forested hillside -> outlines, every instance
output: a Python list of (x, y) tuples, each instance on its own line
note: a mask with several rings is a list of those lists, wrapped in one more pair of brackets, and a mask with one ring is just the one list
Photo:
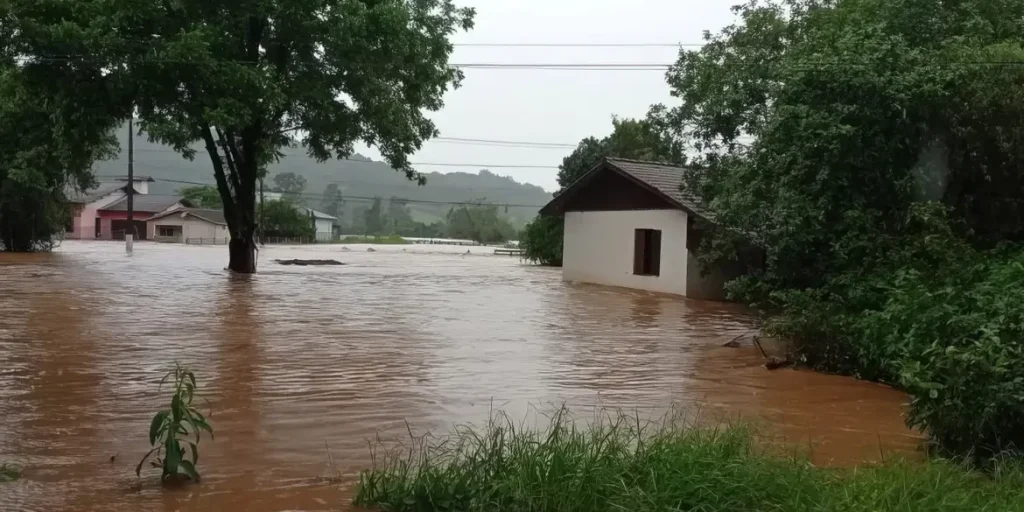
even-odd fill
[[(499, 210), (518, 228), (533, 218), (541, 206), (551, 198), (551, 194), (534, 185), (519, 183), (512, 179), (483, 170), (476, 174), (463, 172), (427, 174), (427, 185), (419, 186), (381, 162), (375, 162), (358, 155), (349, 160), (319, 163), (305, 155), (300, 148), (286, 150), (288, 155), (272, 166), (265, 186), (269, 190), (273, 185), (273, 175), (290, 172), (306, 177), (306, 185), (300, 199), (311, 207), (320, 209), (325, 188), (331, 184), (337, 184), (345, 201), (343, 217), (351, 217), (372, 204), (372, 199), (358, 199), (378, 196), (386, 201), (393, 196), (407, 199), (410, 212), (416, 221), (430, 223), (443, 219), (452, 205), (443, 203), (479, 200), (499, 205)], [(171, 180), (213, 184), (212, 168), (204, 150), (199, 150), (194, 161), (186, 160), (166, 146), (150, 143), (145, 136), (135, 136), (135, 172), (159, 180), (150, 187), (151, 193), (170, 194), (189, 185), (161, 180)], [(126, 174), (127, 164), (126, 145), (123, 141), (127, 130), (121, 128), (122, 149), (118, 158), (96, 163), (96, 176), (122, 176)], [(529, 206), (509, 206), (505, 214), (505, 204)], [(433, 203), (420, 203), (415, 201), (429, 201)]]

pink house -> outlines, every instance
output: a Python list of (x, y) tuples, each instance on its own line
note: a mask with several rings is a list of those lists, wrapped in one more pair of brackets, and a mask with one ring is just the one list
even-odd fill
[(127, 178), (115, 183), (104, 183), (95, 189), (75, 195), (69, 199), (73, 214), (72, 218), (67, 227), (65, 238), (85, 240), (98, 239), (102, 240), (123, 239), (126, 231), (133, 228), (136, 232), (136, 240), (143, 240), (147, 238), (145, 219), (188, 204), (179, 196), (148, 195), (148, 184), (155, 180), (147, 177), (138, 177), (132, 182), (135, 193), (133, 200), (134, 220), (134, 228), (129, 227), (127, 220)]

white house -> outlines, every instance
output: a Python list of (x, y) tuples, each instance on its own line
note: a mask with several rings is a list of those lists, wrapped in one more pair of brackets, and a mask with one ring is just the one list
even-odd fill
[(541, 210), (541, 214), (564, 216), (563, 280), (646, 290), (704, 299), (724, 299), (723, 284), (742, 270), (738, 263), (734, 268), (713, 268), (703, 273), (695, 253), (700, 241), (701, 227), (715, 219), (680, 191), (685, 169), (657, 163), (608, 158), (559, 194)]
[(146, 221), (147, 233), (150, 239), (160, 242), (210, 244), (226, 244), (231, 237), (222, 210), (188, 208), (180, 208), (151, 217)]
[(317, 241), (332, 241), (334, 234), (333, 225), (337, 221), (337, 217), (315, 210), (309, 208), (305, 208), (306, 213), (313, 221)]

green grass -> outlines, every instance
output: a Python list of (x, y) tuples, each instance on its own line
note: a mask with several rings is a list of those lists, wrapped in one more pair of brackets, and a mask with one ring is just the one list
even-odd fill
[(984, 475), (948, 461), (921, 463), (898, 462), (885, 465), (844, 470), (816, 468), (801, 457), (780, 455), (778, 449), (765, 448), (754, 429), (743, 426), (715, 429), (696, 428), (673, 421), (647, 425), (631, 417), (620, 417), (580, 428), (562, 412), (542, 431), (524, 431), (503, 416), (483, 428), (461, 427), (444, 439), (421, 438), (400, 449), (374, 455), (374, 468), (362, 473), (354, 504), (392, 511), (787, 511), (984, 511), (1024, 510), (1024, 474), (1012, 463), (1001, 464), (992, 474)]
[(398, 235), (392, 235), (376, 237), (377, 236), (366, 236), (350, 235), (341, 239), (340, 243), (345, 244), (369, 244), (392, 245), (401, 245), (410, 244), (411, 242)]
[(0, 464), (0, 483), (15, 481), (21, 477), (21, 470), (17, 467), (6, 463), (4, 464)]

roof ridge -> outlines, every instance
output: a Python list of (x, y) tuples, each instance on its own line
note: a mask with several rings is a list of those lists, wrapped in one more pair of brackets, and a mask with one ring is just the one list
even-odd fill
[(606, 160), (611, 161), (617, 161), (642, 164), (663, 166), (666, 167), (672, 167), (686, 170), (685, 166), (663, 162), (648, 160), (630, 159), (626, 158), (614, 157), (605, 157)]

